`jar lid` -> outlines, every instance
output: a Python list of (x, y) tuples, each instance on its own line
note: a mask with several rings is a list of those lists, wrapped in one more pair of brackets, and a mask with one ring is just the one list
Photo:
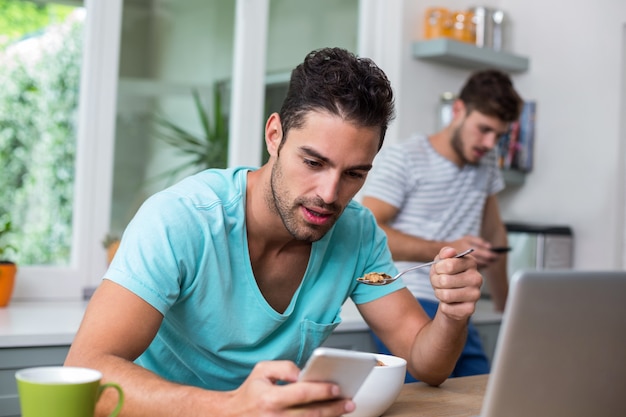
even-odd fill
[(456, 98), (456, 94), (448, 91), (449, 92), (443, 92), (440, 97), (441, 100), (444, 101), (450, 101), (455, 99)]

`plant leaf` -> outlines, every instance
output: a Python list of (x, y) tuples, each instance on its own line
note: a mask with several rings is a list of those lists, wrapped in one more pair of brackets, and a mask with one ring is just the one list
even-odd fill
[(213, 91), (213, 125), (207, 110), (203, 104), (197, 88), (191, 91), (196, 112), (202, 127), (202, 134), (198, 135), (159, 114), (154, 114), (155, 130), (155, 137), (176, 150), (179, 154), (189, 156), (189, 161), (168, 170), (152, 179), (163, 178), (175, 179), (179, 174), (190, 167), (196, 167), (198, 171), (209, 168), (223, 168), (227, 167), (228, 149), (228, 127), (222, 114), (222, 99), (217, 85)]

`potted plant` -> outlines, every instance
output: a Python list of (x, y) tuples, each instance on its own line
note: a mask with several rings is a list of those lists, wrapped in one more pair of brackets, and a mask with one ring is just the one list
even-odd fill
[(17, 269), (15, 262), (11, 261), (7, 256), (11, 251), (16, 252), (17, 250), (14, 246), (9, 243), (9, 238), (12, 231), (12, 224), (10, 218), (6, 215), (0, 218), (0, 307), (6, 307), (9, 303), (13, 291)]
[(168, 177), (170, 181), (176, 180), (180, 173), (192, 167), (199, 171), (209, 168), (226, 168), (228, 160), (228, 128), (225, 116), (222, 113), (222, 97), (219, 89), (216, 85), (213, 91), (213, 99), (212, 118), (203, 104), (197, 90), (191, 90), (197, 115), (202, 127), (202, 132), (197, 134), (188, 129), (173, 122), (158, 114), (154, 116), (155, 124), (155, 137), (173, 148), (178, 152), (188, 157), (186, 161), (179, 165), (169, 169), (156, 178)]
[(102, 242), (103, 247), (107, 250), (107, 265), (110, 265), (115, 255), (120, 244), (120, 240), (119, 236), (112, 234), (107, 234)]

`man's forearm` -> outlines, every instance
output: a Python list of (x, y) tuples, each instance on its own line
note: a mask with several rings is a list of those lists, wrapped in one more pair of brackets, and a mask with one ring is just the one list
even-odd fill
[[(97, 369), (103, 373), (103, 382), (116, 382), (121, 386), (124, 392), (124, 403), (120, 417), (163, 417), (176, 415), (193, 416), (209, 415), (220, 416), (225, 416), (228, 393), (204, 390), (196, 387), (186, 386), (170, 382), (139, 366), (118, 357), (108, 356), (99, 360), (86, 362), (70, 360), (65, 363), (69, 366), (85, 366)], [(106, 389), (97, 404), (96, 416), (108, 416), (115, 407), (118, 400), (117, 391)]]
[(421, 262), (428, 262), (433, 260), (440, 250), (445, 244), (445, 242), (440, 242), (430, 241), (404, 233), (385, 225), (380, 227), (386, 232), (388, 240), (388, 244), (394, 260), (398, 261)]
[(438, 386), (447, 379), (453, 370), (466, 342), (467, 334), (467, 321), (457, 321), (444, 317), (438, 313), (433, 320), (422, 329), (416, 338), (411, 354), (411, 365), (409, 371), (416, 378), (431, 385)]

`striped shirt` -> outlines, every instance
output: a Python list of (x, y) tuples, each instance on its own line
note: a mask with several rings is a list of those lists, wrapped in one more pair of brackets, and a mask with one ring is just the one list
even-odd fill
[[(495, 150), (488, 153), (483, 157), (478, 165), (465, 165), (461, 168), (438, 153), (431, 145), (426, 135), (416, 135), (405, 141), (384, 147), (376, 159), (365, 185), (363, 195), (377, 198), (399, 209), (398, 214), (388, 225), (400, 231), (429, 240), (444, 241), (452, 241), (469, 234), (478, 236), (480, 232), (483, 208), (487, 197), (496, 193), (504, 188), (504, 183), (496, 162)], [(429, 279), (429, 269), (421, 269), (402, 276), (410, 291), (418, 298), (437, 301)], [(400, 270), (415, 264), (414, 262), (396, 262), (396, 266)]]

